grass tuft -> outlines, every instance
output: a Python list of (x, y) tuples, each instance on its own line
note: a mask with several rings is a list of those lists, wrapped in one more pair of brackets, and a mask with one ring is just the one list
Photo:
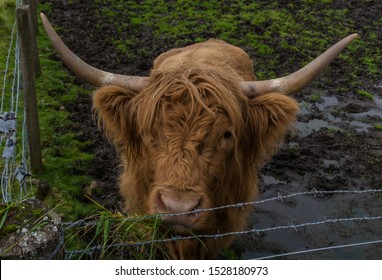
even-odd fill
[(367, 91), (363, 90), (358, 90), (357, 93), (358, 95), (368, 98), (368, 99), (372, 100), (374, 99), (374, 95), (371, 93)]

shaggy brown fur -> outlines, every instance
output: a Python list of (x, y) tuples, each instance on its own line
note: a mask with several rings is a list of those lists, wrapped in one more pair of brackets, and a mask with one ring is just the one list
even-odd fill
[[(237, 82), (253, 80), (252, 62), (243, 50), (218, 40), (210, 40), (204, 43), (195, 44), (184, 48), (171, 50), (159, 56), (156, 60), (150, 77), (152, 84), (140, 93), (116, 86), (105, 86), (94, 93), (94, 107), (107, 135), (122, 153), (124, 170), (120, 176), (120, 190), (125, 199), (125, 209), (130, 214), (166, 212), (181, 213), (181, 209), (207, 208), (242, 202), (253, 201), (258, 194), (258, 190), (256, 177), (260, 166), (274, 153), (282, 141), (288, 128), (294, 121), (298, 107), (296, 102), (291, 98), (278, 93), (268, 94), (249, 99), (240, 92)], [(171, 219), (172, 229), (176, 234), (185, 234), (189, 228), (193, 233), (212, 234), (241, 230), (245, 228), (250, 207), (243, 208), (229, 208), (217, 211), (200, 213), (196, 216), (181, 216)], [(190, 240), (170, 243), (169, 247), (173, 258), (185, 259), (206, 258), (214, 257), (223, 248), (231, 244), (232, 236), (218, 239)]]

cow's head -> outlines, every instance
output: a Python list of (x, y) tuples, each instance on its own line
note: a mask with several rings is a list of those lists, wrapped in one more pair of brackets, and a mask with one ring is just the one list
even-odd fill
[[(109, 73), (89, 66), (70, 51), (59, 38), (45, 17), (42, 15), (43, 22), (52, 42), (62, 59), (72, 71), (85, 80), (97, 86), (104, 86), (94, 93), (94, 106), (107, 135), (123, 153), (129, 168), (137, 169), (135, 173), (144, 175), (134, 180), (140, 180), (142, 188), (140, 195), (146, 196), (145, 205), (133, 205), (133, 209), (142, 208), (140, 212), (177, 214), (195, 210), (230, 204), (252, 198), (254, 190), (246, 186), (255, 180), (255, 165), (259, 165), (273, 153), (283, 138), (288, 127), (294, 120), (298, 107), (296, 102), (287, 95), (300, 89), (313, 80), (356, 36), (355, 34), (343, 39), (305, 67), (286, 77), (263, 81), (241, 81), (233, 79), (222, 71), (211, 69), (177, 69), (173, 73), (170, 68), (164, 76), (162, 71), (153, 71), (150, 77), (125, 76)], [(220, 212), (201, 212), (165, 217), (167, 221), (173, 223), (176, 231), (180, 232), (190, 228), (194, 230), (206, 230), (220, 219), (210, 218)]]
[[(94, 106), (109, 138), (124, 151), (130, 168), (139, 168), (138, 174), (145, 174), (145, 182), (141, 183), (142, 195), (149, 194), (144, 205), (132, 205), (138, 201), (130, 201), (132, 209), (145, 208), (138, 212), (161, 213), (180, 213), (235, 203), (244, 199), (253, 199), (253, 188), (243, 187), (254, 180), (254, 164), (262, 162), (266, 156), (272, 154), (290, 124), (294, 121), (298, 106), (294, 100), (282, 94), (272, 93), (251, 99), (241, 94), (240, 89), (233, 81), (216, 73), (208, 73), (203, 69), (186, 71), (187, 75), (177, 76), (179, 72), (169, 75), (168, 81), (160, 75), (154, 79), (153, 85), (137, 94), (130, 90), (119, 86), (105, 86), (94, 93)], [(215, 212), (201, 212), (193, 214), (165, 217), (166, 221), (176, 224), (175, 228), (179, 230), (189, 228), (196, 230), (206, 230), (217, 219), (211, 219)]]

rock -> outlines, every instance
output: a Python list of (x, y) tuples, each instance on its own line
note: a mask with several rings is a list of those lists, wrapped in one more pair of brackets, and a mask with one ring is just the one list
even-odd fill
[(9, 205), (0, 204), (0, 209), (4, 222), (0, 230), (0, 259), (64, 259), (64, 254), (63, 246), (64, 244), (64, 235), (61, 217), (51, 209), (46, 206), (42, 201), (32, 198)]

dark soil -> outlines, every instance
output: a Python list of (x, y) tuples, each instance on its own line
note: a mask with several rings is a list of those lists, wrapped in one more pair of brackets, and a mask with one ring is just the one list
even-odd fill
[[(312, 85), (295, 95), (302, 108), (296, 126), (296, 131), (289, 136), (281, 149), (262, 170), (262, 195), (259, 200), (275, 196), (312, 190), (349, 190), (382, 189), (382, 132), (374, 126), (382, 123), (382, 82), (366, 75), (360, 81), (366, 89), (375, 95), (373, 101), (343, 89), (349, 89), (349, 78), (343, 77), (351, 74), (349, 67), (342, 67), (335, 63), (330, 66), (329, 74), (320, 76), (320, 82)], [(126, 33), (139, 38), (139, 45), (128, 51), (139, 54), (139, 47), (150, 50), (147, 54), (130, 58), (121, 54), (110, 42), (110, 38), (120, 35), (115, 27), (118, 23), (112, 25), (96, 12), (98, 6), (92, 4), (93, 1), (52, 1), (52, 12), (48, 15), (54, 26), (62, 28), (59, 33), (70, 48), (83, 59), (95, 67), (114, 72), (136, 75), (147, 75), (155, 57), (170, 47), (168, 41), (161, 42), (157, 36), (153, 41), (153, 30), (134, 27)], [(242, 258), (250, 258), (323, 247), (369, 241), (381, 240), (382, 220), (370, 221), (333, 223), (293, 229), (270, 231), (260, 235), (254, 234), (241, 236), (234, 246), (235, 250), (240, 253)], [(250, 224), (258, 229), (282, 225), (297, 224), (340, 218), (374, 216), (381, 216), (381, 193), (370, 194), (333, 194), (312, 196), (304, 195), (285, 200), (279, 200), (257, 205)], [(91, 110), (91, 97), (80, 93), (78, 100), (65, 106), (70, 111), (75, 131), (81, 131), (80, 139), (94, 141), (87, 151), (95, 155), (95, 160), (87, 174), (93, 177), (101, 191), (95, 198), (109, 209), (118, 209), (120, 201), (116, 185), (119, 162), (114, 150), (96, 127)], [(294, 255), (284, 258), (301, 259), (382, 259), (382, 245), (378, 244)], [(351, 10), (350, 15), (357, 24), (357, 31), (364, 35), (369, 31), (363, 29), (379, 17), (381, 5), (373, 1), (366, 5), (358, 1), (339, 2), (346, 8)], [(319, 93), (319, 98), (311, 99), (311, 92)], [(284, 57), (292, 56), (296, 54), (283, 53)], [(211, 34), (198, 34), (199, 37), (207, 36)], [(85, 86), (82, 81), (76, 80), (78, 84)], [(278, 43), (276, 39), (274, 45), (276, 50)], [(287, 68), (286, 64), (280, 68)]]

